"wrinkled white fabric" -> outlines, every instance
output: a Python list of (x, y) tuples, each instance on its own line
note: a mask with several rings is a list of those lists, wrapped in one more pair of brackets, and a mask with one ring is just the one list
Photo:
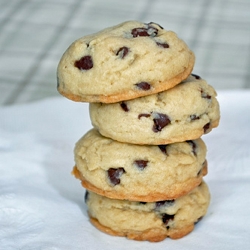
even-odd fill
[(79, 249), (104, 250), (117, 249), (121, 250), (130, 249), (142, 249), (146, 250), (155, 249), (179, 249), (204, 249), (217, 249), (222, 250), (249, 249), (250, 245), (250, 116), (250, 91), (220, 91), (217, 96), (221, 107), (221, 119), (220, 126), (203, 137), (208, 149), (208, 168), (209, 172), (205, 179), (210, 189), (212, 198), (208, 212), (201, 222), (197, 224), (194, 231), (184, 238), (177, 240), (167, 239), (158, 243), (138, 242), (119, 237), (109, 236), (99, 231), (89, 223), (84, 202), (84, 191), (79, 182), (70, 173), (74, 164), (73, 153), (74, 144), (91, 126), (88, 111), (88, 104), (72, 102), (64, 98), (53, 98), (34, 103), (0, 108), (0, 249), (7, 250), (34, 250), (57, 250)]

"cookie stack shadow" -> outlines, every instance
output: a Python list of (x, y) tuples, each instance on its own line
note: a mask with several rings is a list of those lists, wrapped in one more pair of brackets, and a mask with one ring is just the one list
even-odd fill
[[(172, 32), (167, 32), (160, 26), (153, 23), (145, 24), (133, 21), (129, 21), (96, 34), (78, 40), (68, 49), (59, 63), (58, 72), (58, 89), (61, 94), (74, 101), (86, 101), (90, 103), (89, 111), (93, 128), (80, 138), (74, 149), (75, 165), (72, 172), (76, 178), (80, 179), (83, 186), (86, 190), (85, 199), (88, 209), (89, 218), (93, 225), (100, 230), (111, 235), (122, 236), (136, 240), (160, 241), (168, 237), (175, 239), (181, 238), (191, 232), (194, 228), (195, 224), (203, 218), (207, 212), (210, 200), (210, 195), (208, 187), (203, 178), (208, 172), (207, 150), (206, 145), (201, 137), (218, 126), (220, 117), (219, 106), (214, 89), (201, 77), (192, 73), (194, 62), (194, 53)], [(114, 54), (103, 54), (108, 58), (113, 55), (114, 60), (108, 60), (111, 69), (106, 76), (104, 71), (99, 77), (100, 85), (96, 86), (96, 90), (90, 90), (82, 83), (77, 83), (75, 87), (70, 87), (81, 78), (98, 78), (98, 72), (91, 73), (98, 61), (98, 43), (104, 43), (105, 39), (110, 39), (109, 44), (113, 47), (106, 50)], [(116, 64), (125, 64), (128, 59), (126, 67), (120, 67), (120, 73), (129, 68), (131, 77), (127, 76), (127, 81), (133, 83), (126, 89), (118, 87), (118, 91), (112, 78), (117, 74)], [(131, 57), (141, 61), (141, 65), (150, 65), (154, 55), (157, 59), (157, 64), (153, 65), (152, 76), (148, 73), (143, 74)], [(163, 63), (172, 68), (158, 74)], [(184, 49), (171, 52), (171, 49), (177, 47), (179, 42)], [(147, 50), (154, 54), (149, 58), (143, 51)], [(105, 94), (106, 88), (110, 88), (111, 93)], [(104, 92), (98, 90), (104, 84)], [(82, 52), (76, 48), (82, 46)], [(163, 58), (169, 57), (166, 63)], [(122, 80), (122, 73), (118, 75)]]

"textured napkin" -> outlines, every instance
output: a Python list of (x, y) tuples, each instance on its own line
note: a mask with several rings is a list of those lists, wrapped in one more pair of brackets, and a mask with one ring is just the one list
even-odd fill
[(250, 112), (250, 91), (219, 91), (218, 97), (221, 107), (221, 122), (219, 127), (203, 137), (208, 147), (208, 166), (209, 172), (205, 179), (210, 189), (212, 200), (207, 214), (190, 235), (178, 240), (167, 239), (158, 243), (138, 242), (119, 237), (109, 236), (99, 231), (90, 224), (84, 202), (84, 191), (79, 182), (70, 173), (74, 164), (73, 155), (73, 148), (75, 143), (91, 126), (88, 110), (88, 104), (72, 102), (64, 98), (54, 98), (30, 104), (0, 108), (0, 250), (19, 250), (66, 250), (71, 249), (75, 250), (144, 249), (193, 249), (222, 249), (250, 249), (250, 243)]

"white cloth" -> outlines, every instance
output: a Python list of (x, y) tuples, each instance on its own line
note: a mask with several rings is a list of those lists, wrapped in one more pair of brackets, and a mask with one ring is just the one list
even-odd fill
[(194, 231), (183, 239), (175, 240), (167, 239), (158, 243), (138, 242), (119, 237), (115, 237), (104, 234), (92, 226), (88, 220), (84, 198), (84, 191), (79, 182), (70, 173), (74, 164), (73, 155), (73, 148), (75, 143), (85, 132), (91, 128), (87, 104), (73, 102), (63, 98), (55, 98), (29, 104), (5, 107), (0, 107), (0, 249), (7, 250), (21, 249), (26, 250), (60, 250), (78, 250), (142, 249), (146, 250), (153, 249), (176, 249), (180, 250), (185, 249), (221, 250), (250, 249), (250, 133), (250, 91), (225, 91), (219, 92), (218, 97), (221, 107), (221, 122), (219, 127), (203, 137), (208, 147), (208, 166), (209, 172), (205, 179), (210, 189), (212, 198), (208, 213), (201, 222), (197, 224)]

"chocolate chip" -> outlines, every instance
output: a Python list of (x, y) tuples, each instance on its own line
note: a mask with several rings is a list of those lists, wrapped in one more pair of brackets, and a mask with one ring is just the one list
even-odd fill
[(132, 28), (131, 34), (134, 36), (132, 37), (145, 36), (149, 36), (149, 35), (146, 28), (135, 28), (133, 30)]
[(192, 115), (190, 115), (191, 122), (192, 121), (201, 119), (200, 118), (200, 117), (194, 114)]
[(116, 54), (118, 57), (119, 55), (122, 60), (128, 53), (129, 51), (129, 48), (125, 46), (120, 48), (119, 49)]
[(202, 217), (198, 218), (196, 222), (194, 223), (195, 225), (203, 219), (203, 216), (200, 216)]
[(198, 171), (197, 176), (199, 176), (202, 172), (203, 167)]
[(207, 133), (210, 128), (210, 122), (206, 124), (203, 126), (204, 133)]
[(153, 37), (157, 36), (158, 33), (158, 29), (150, 25), (148, 27), (148, 34), (152, 37)]
[(85, 203), (87, 203), (89, 195), (89, 194), (88, 190), (86, 190), (84, 198)]
[(202, 98), (209, 99), (211, 99), (211, 96), (206, 93), (202, 90), (201, 89), (201, 94)]
[(93, 63), (92, 58), (91, 56), (85, 56), (80, 59), (81, 60), (75, 61), (74, 66), (81, 70), (88, 70), (92, 68), (93, 67)]
[(167, 145), (158, 145), (159, 149), (160, 147), (161, 152), (162, 152), (167, 155)]
[(187, 143), (192, 147), (192, 151), (195, 156), (197, 156), (197, 151), (196, 153), (197, 146), (194, 141), (190, 140), (188, 140)]
[(146, 25), (148, 26), (145, 28), (144, 27), (136, 28), (132, 29), (131, 33), (133, 37), (149, 36), (154, 37), (158, 34), (158, 29), (150, 25)]
[(147, 202), (139, 202), (139, 204), (143, 205), (147, 204)]
[(126, 112), (130, 111), (129, 110), (129, 109), (126, 103), (125, 102), (121, 102), (120, 105), (122, 109)]
[(195, 74), (190, 74), (198, 80), (202, 78), (201, 77)]
[(109, 169), (108, 170), (108, 176), (111, 183), (115, 185), (120, 184), (120, 178), (123, 173), (125, 173), (125, 172), (124, 168), (111, 168)]
[(166, 114), (158, 113), (156, 113), (156, 117), (153, 119), (154, 123), (153, 128), (152, 128), (155, 133), (159, 132), (166, 126), (171, 122), (169, 118)]
[(145, 90), (149, 90), (151, 87), (151, 85), (147, 82), (141, 82), (136, 84), (135, 85), (140, 89)]
[(157, 45), (163, 48), (169, 48), (169, 44), (165, 43), (156, 42)]
[(155, 206), (156, 204), (156, 208), (158, 208), (164, 206), (169, 206), (174, 205), (172, 204), (176, 201), (174, 200), (163, 200), (165, 201), (160, 201), (156, 202)]
[(167, 225), (170, 220), (173, 220), (175, 215), (170, 215), (165, 213), (163, 214), (162, 215), (162, 220), (165, 225)]
[(162, 26), (157, 23), (151, 22), (149, 22), (148, 25), (154, 24), (158, 26), (162, 29), (164, 29)]
[(150, 114), (142, 113), (138, 115), (138, 119), (140, 119), (142, 117), (146, 117), (146, 118), (150, 117)]
[(137, 167), (141, 170), (143, 170), (147, 167), (148, 161), (146, 160), (135, 160), (134, 163), (136, 166)]

